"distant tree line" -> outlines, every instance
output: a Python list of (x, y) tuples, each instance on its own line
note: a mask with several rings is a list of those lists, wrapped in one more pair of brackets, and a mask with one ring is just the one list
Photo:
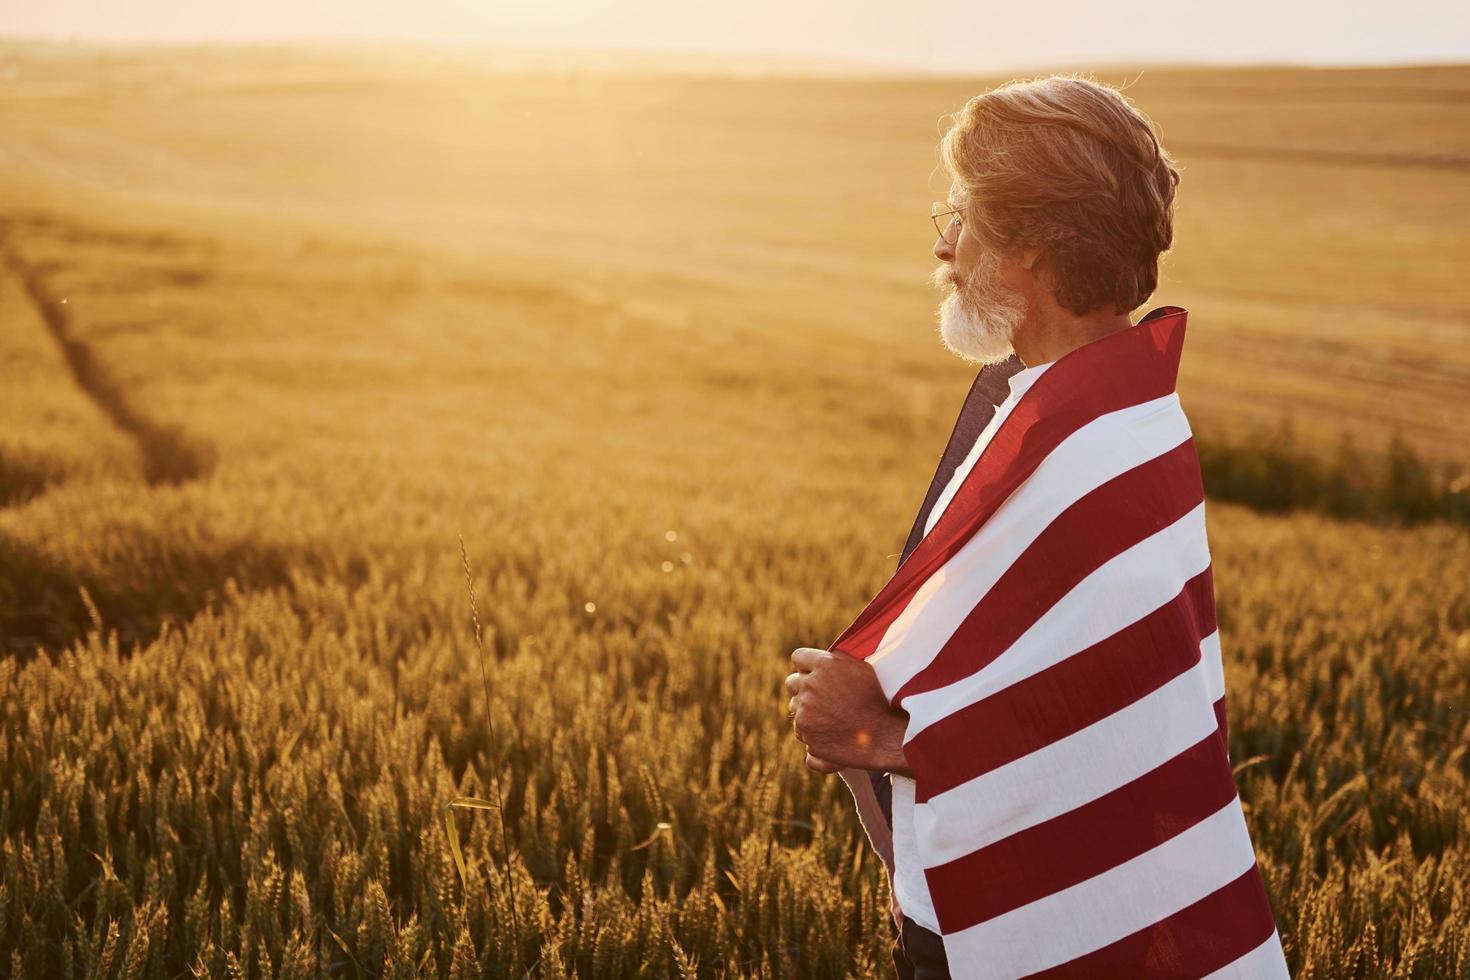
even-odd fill
[(1217, 437), (1195, 438), (1206, 492), (1212, 498), (1240, 503), (1262, 511), (1310, 510), (1338, 517), (1407, 524), (1444, 520), (1470, 525), (1470, 475), (1448, 463), (1435, 467), (1424, 459), (1395, 431), (1384, 453), (1364, 453), (1347, 432), (1330, 455), (1299, 444), (1292, 420), (1287, 416), (1274, 428), (1258, 428), (1250, 438), (1240, 441)]

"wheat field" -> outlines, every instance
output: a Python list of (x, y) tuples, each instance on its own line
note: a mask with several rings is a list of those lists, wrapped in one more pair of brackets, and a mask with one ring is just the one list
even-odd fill
[[(497, 71), (464, 62), (279, 50), (140, 52), (0, 45), (0, 919), (0, 974), (30, 977), (889, 976), (887, 885), (837, 781), (804, 770), (779, 688), (792, 648), (830, 643), (889, 576), (971, 375), (935, 338), (928, 201), (941, 196), (936, 119), (996, 79), (809, 78)], [(1239, 438), (1288, 416), (1312, 446), (1350, 437), (1372, 454), (1396, 431), (1451, 478), (1464, 473), (1470, 398), (1470, 68), (1375, 70), (1178, 70), (1118, 73), (1185, 167), (1175, 236), (1155, 298), (1192, 311), (1180, 394), (1200, 438)], [(1207, 509), (1225, 656), (1231, 759), (1295, 977), (1470, 977), (1470, 537), (1462, 524), (1334, 521), (1320, 514), (1265, 515), (1215, 499)], [(504, 812), (457, 812), (468, 880), (461, 884), (445, 830), (445, 805), (460, 796), (505, 800)], [(458, 537), (474, 574), (487, 674), (483, 685)]]

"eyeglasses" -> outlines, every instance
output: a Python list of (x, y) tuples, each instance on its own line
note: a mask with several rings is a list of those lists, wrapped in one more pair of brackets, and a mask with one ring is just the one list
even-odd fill
[[(931, 206), (931, 217), (940, 237), (949, 245), (956, 244), (961, 233), (963, 224), (963, 214), (968, 206), (955, 206), (945, 202), (934, 202)], [(953, 235), (949, 234), (953, 229)]]

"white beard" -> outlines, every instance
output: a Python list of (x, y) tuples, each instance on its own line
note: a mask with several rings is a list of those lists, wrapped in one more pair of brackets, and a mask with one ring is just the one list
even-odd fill
[[(945, 348), (967, 362), (982, 365), (1003, 361), (1013, 353), (1013, 335), (1025, 318), (1028, 309), (1025, 297), (1010, 290), (998, 281), (999, 259), (986, 252), (970, 276), (943, 300), (938, 312), (940, 338)], [(948, 265), (937, 268), (931, 279), (936, 287), (953, 286)]]

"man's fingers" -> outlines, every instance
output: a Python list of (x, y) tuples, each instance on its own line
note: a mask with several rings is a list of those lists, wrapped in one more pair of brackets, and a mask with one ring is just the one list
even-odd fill
[(784, 684), (785, 688), (793, 697), (800, 692), (803, 676), (802, 672), (794, 672), (786, 677)]
[(797, 668), (799, 672), (811, 672), (818, 664), (832, 655), (827, 651), (811, 648), (798, 648), (791, 656), (791, 661)]
[(804, 719), (800, 716), (798, 702), (799, 696), (790, 699), (788, 703), (788, 711), (792, 722), (793, 736), (805, 745), (807, 732), (804, 725)]
[(839, 772), (843, 767), (808, 753), (805, 759), (806, 766), (813, 771), (824, 774), (830, 774)]

